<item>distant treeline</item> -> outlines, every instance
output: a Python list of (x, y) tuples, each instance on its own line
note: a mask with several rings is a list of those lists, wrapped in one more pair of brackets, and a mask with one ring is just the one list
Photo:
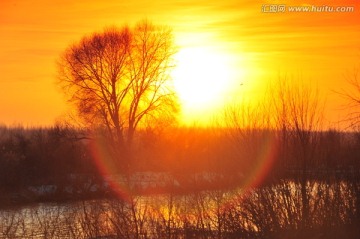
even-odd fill
[(55, 184), (60, 185), (66, 185), (70, 174), (84, 174), (91, 175), (96, 173), (91, 156), (86, 144), (75, 137), (79, 132), (73, 129), (57, 127), (47, 128), (30, 128), (26, 129), (21, 127), (12, 128), (0, 127), (0, 194), (18, 192), (32, 186)]
[[(168, 128), (160, 132), (153, 130), (140, 130), (131, 149), (131, 157), (124, 157), (117, 155), (110, 159), (114, 165), (120, 165), (119, 170), (111, 168), (111, 173), (123, 173), (121, 165), (129, 165), (131, 172), (170, 172), (176, 175), (187, 175), (202, 172), (214, 172), (224, 175), (233, 183), (241, 177), (246, 177), (252, 174), (260, 164), (269, 164), (267, 172), (268, 179), (289, 177), (295, 178), (301, 175), (307, 179), (311, 177), (327, 177), (331, 176), (342, 177), (356, 176), (360, 170), (360, 134), (355, 132), (342, 132), (334, 130), (311, 132), (298, 132), (249, 128), (245, 129), (233, 128)], [(0, 191), (2, 195), (22, 191), (32, 186), (47, 185), (54, 185), (63, 190), (70, 185), (80, 187), (85, 183), (81, 180), (96, 182), (102, 178), (95, 162), (93, 145), (98, 135), (66, 127), (57, 126), (49, 128), (0, 128)], [(104, 143), (102, 151), (109, 150)], [(99, 163), (103, 155), (97, 155)]]

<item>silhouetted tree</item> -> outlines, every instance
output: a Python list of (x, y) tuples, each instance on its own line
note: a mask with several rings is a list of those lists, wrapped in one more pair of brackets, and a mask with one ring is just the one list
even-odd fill
[(346, 76), (346, 80), (349, 86), (346, 90), (344, 89), (340, 91), (336, 91), (339, 95), (343, 97), (347, 102), (347, 104), (345, 107), (349, 112), (346, 118), (346, 119), (350, 124), (350, 128), (355, 129), (353, 130), (359, 131), (360, 125), (360, 72), (360, 68), (356, 70), (351, 74), (347, 74)]
[(238, 159), (232, 161), (240, 163), (237, 167), (235, 165), (231, 168), (241, 168), (241, 172), (247, 172), (252, 170), (250, 169), (258, 164), (257, 160), (260, 159), (259, 154), (261, 154), (266, 143), (265, 141), (272, 137), (270, 129), (271, 124), (270, 119), (270, 115), (267, 109), (269, 108), (264, 103), (260, 102), (256, 104), (244, 101), (238, 103), (225, 109), (224, 116), (224, 122), (228, 129), (231, 142), (234, 146), (234, 149), (229, 152)]
[(121, 149), (126, 149), (131, 146), (137, 128), (164, 117), (168, 119), (173, 118), (173, 114), (177, 109), (168, 70), (173, 66), (172, 57), (175, 52), (172, 40), (172, 34), (171, 29), (154, 25), (146, 21), (142, 21), (132, 28), (126, 27), (118, 28), (114, 27), (106, 29), (102, 32), (83, 37), (81, 41), (69, 47), (63, 54), (58, 64), (58, 83), (67, 94), (69, 102), (73, 103), (80, 118), (89, 126), (103, 129), (114, 148)]
[(301, 186), (303, 227), (309, 226), (310, 208), (310, 202), (309, 202), (311, 187), (308, 174), (311, 167), (315, 165), (316, 155), (316, 150), (318, 146), (323, 117), (323, 111), (324, 107), (318, 91), (313, 89), (301, 82), (291, 81), (285, 77), (281, 79), (277, 82), (278, 85), (273, 88), (274, 92), (273, 97), (273, 105), (275, 109), (275, 124), (281, 134), (283, 147), (281, 152), (284, 156), (283, 160), (294, 159), (296, 167), (299, 171), (299, 182)]

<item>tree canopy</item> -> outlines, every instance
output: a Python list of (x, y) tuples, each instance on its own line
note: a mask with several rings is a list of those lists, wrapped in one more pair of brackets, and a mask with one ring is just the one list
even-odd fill
[(173, 57), (175, 50), (171, 28), (155, 25), (147, 21), (141, 21), (133, 27), (126, 26), (119, 28), (115, 27), (107, 28), (102, 32), (98, 32), (84, 37), (78, 42), (67, 48), (60, 58), (58, 65), (58, 82), (66, 94), (69, 101), (75, 106), (78, 117), (89, 126), (105, 129), (112, 141), (118, 145), (131, 145), (136, 130), (140, 125), (144, 125), (165, 119), (167, 121), (174, 118), (174, 114), (177, 110), (176, 98), (173, 90), (169, 73), (173, 65)]

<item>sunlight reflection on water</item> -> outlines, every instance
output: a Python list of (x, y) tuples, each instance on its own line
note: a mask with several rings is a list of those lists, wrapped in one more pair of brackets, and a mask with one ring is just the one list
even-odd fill
[[(248, 235), (262, 233), (267, 226), (273, 231), (277, 227), (284, 228), (299, 228), (302, 222), (302, 206), (301, 184), (287, 180), (283, 180), (271, 186), (266, 186), (245, 192), (240, 189), (203, 191), (179, 195), (171, 194), (132, 197), (130, 203), (115, 199), (90, 200), (82, 202), (72, 202), (60, 204), (54, 203), (43, 203), (19, 208), (0, 211), (0, 238), (97, 238), (104, 236), (112, 235), (116, 238), (123, 238), (126, 234), (131, 238), (135, 235), (145, 238), (157, 238), (172, 235), (176, 238), (184, 238), (186, 233), (194, 234), (202, 232), (208, 238), (214, 238), (218, 235), (239, 233), (240, 229)], [(357, 192), (353, 184), (344, 181), (334, 182), (330, 184), (322, 181), (308, 181), (306, 185), (309, 201), (309, 212), (311, 216), (308, 220), (314, 225), (324, 226), (330, 224), (340, 225), (349, 222), (356, 213)]]

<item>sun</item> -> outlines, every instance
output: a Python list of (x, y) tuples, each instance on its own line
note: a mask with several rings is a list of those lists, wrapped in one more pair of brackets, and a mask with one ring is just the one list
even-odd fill
[(179, 96), (185, 121), (188, 121), (201, 115), (203, 118), (208, 116), (222, 105), (226, 99), (227, 94), (231, 88), (233, 79), (233, 71), (231, 68), (229, 57), (224, 53), (205, 47), (190, 47), (182, 49), (177, 53), (176, 58), (177, 65), (173, 72), (173, 77), (176, 90)]

